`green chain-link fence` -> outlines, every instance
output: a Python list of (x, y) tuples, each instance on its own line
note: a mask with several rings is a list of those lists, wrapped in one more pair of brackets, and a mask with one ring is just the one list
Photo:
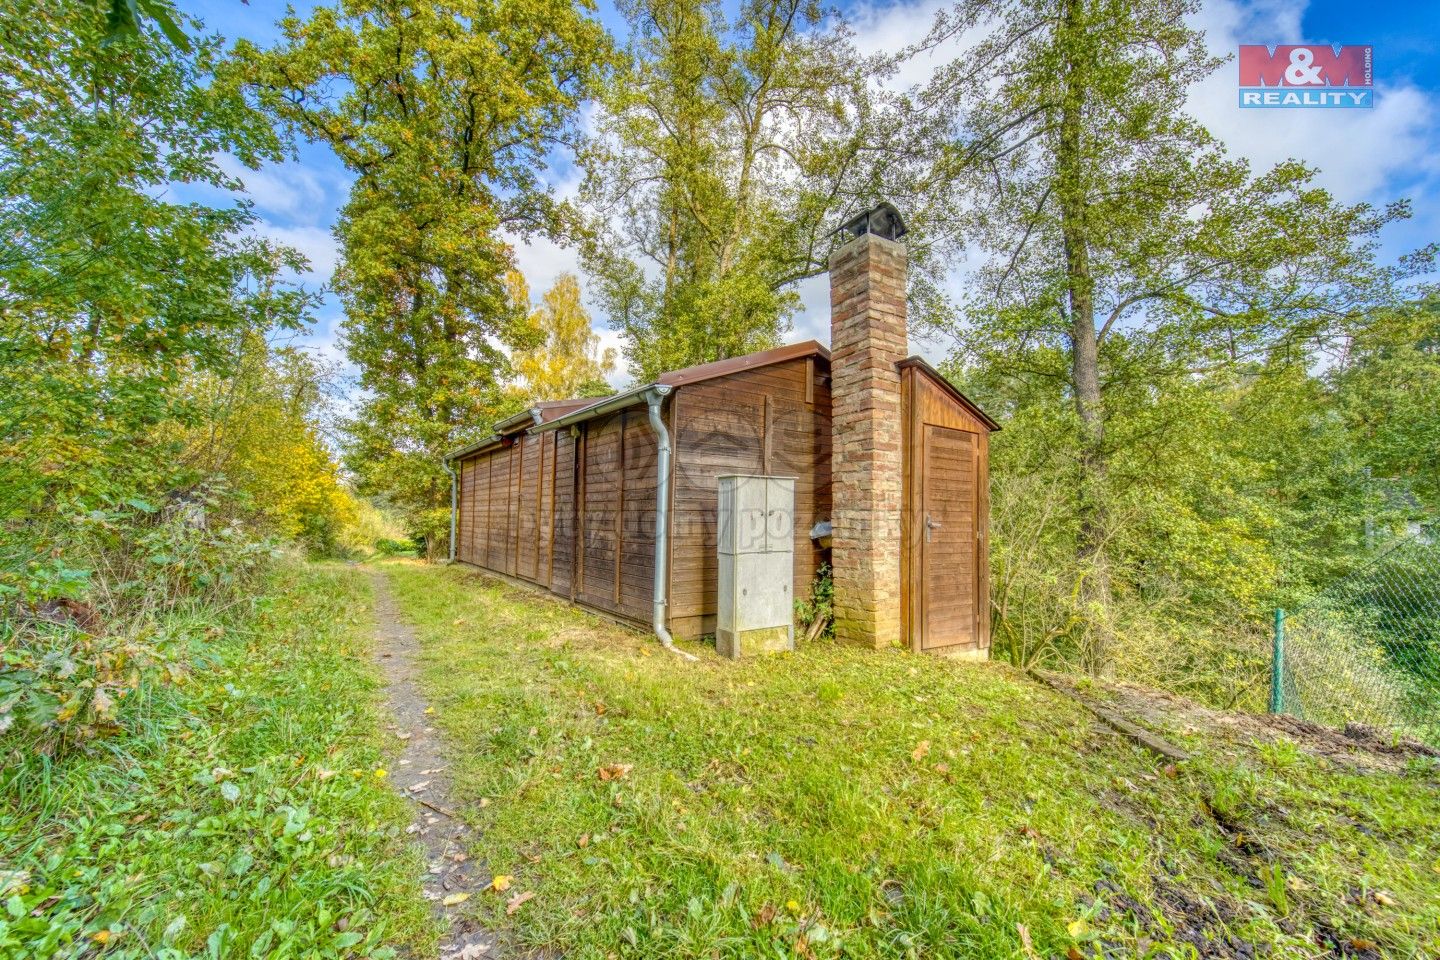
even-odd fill
[(1277, 611), (1270, 711), (1292, 714), (1334, 726), (1358, 723), (1389, 730), (1440, 745), (1440, 527), (1431, 524), (1390, 546), (1351, 575), (1296, 609)]

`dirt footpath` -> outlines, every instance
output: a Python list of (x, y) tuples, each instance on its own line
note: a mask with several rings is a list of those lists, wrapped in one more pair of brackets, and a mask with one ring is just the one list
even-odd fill
[(389, 778), (395, 789), (412, 802), (415, 817), (406, 831), (424, 847), (427, 869), (422, 891), (437, 915), (449, 921), (449, 931), (440, 939), (440, 960), (473, 960), (506, 956), (496, 936), (468, 918), (469, 899), (478, 896), (492, 880), (484, 864), (471, 860), (466, 849), (472, 833), (449, 802), (450, 784), (435, 728), (429, 725), (429, 714), (418, 683), (420, 650), (414, 631), (401, 621), (384, 572), (372, 571), (376, 608), (377, 631), (375, 653), (386, 682), (385, 694), (390, 718), (389, 732), (401, 742), (401, 751)]

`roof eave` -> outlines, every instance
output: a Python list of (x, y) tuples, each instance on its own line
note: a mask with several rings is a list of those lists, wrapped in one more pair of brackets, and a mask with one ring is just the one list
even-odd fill
[(458, 448), (447, 453), (442, 456), (443, 462), (452, 462), (457, 459), (482, 451), (501, 442), (503, 438), (498, 434), (493, 434), (486, 438)]
[(982, 409), (967, 397), (935, 368), (921, 357), (913, 355), (897, 362), (897, 368), (915, 367), (923, 371), (948, 393), (979, 419), (993, 432), (1000, 432), (1003, 428)]
[(662, 397), (671, 393), (675, 387), (658, 383), (649, 383), (600, 400), (595, 403), (545, 423), (539, 424), (531, 429), (530, 433), (539, 433), (574, 425), (645, 401), (646, 394), (653, 391)]

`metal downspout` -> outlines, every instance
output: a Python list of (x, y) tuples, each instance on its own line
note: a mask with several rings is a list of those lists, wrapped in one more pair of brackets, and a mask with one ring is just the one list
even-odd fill
[(456, 556), (457, 508), (457, 493), (458, 481), (457, 476), (448, 459), (442, 459), (442, 466), (451, 478), (450, 529), (449, 537), (448, 558), (451, 563), (455, 562)]
[(664, 397), (671, 392), (671, 387), (658, 385), (645, 392), (650, 424), (657, 437), (657, 491), (653, 604), (653, 630), (665, 649), (693, 662), (696, 657), (675, 647), (673, 639), (666, 626), (668, 599), (667, 593), (668, 577), (668, 555), (671, 455), (670, 435), (661, 418), (661, 407)]

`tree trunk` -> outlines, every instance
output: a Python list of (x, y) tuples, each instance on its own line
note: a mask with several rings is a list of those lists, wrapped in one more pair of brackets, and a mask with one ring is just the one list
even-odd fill
[(1081, 592), (1091, 626), (1085, 666), (1093, 673), (1101, 673), (1109, 663), (1111, 590), (1105, 544), (1107, 512), (1106, 477), (1108, 467), (1104, 445), (1104, 413), (1099, 374), (1098, 346), (1087, 223), (1088, 204), (1083, 137), (1084, 105), (1087, 96), (1083, 49), (1082, 0), (1064, 0), (1058, 38), (1066, 67), (1061, 94), (1061, 118), (1056, 160), (1057, 191), (1064, 250), (1072, 345), (1072, 388), (1081, 431), (1078, 558), (1083, 579)]

